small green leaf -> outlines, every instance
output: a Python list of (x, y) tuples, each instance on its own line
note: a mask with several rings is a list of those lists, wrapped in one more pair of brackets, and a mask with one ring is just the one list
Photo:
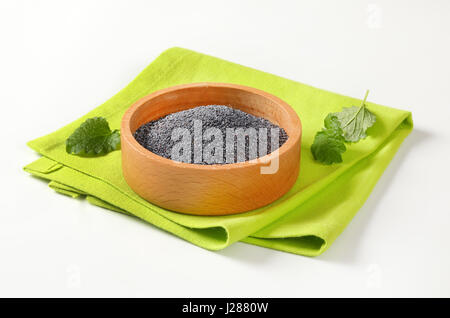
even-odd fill
[(367, 109), (365, 105), (365, 102), (369, 91), (367, 91), (364, 99), (360, 107), (354, 106), (350, 107), (346, 107), (340, 112), (330, 114), (337, 117), (340, 122), (344, 137), (347, 142), (356, 142), (367, 137), (366, 133), (367, 129), (373, 125), (376, 120), (376, 116)]
[[(339, 127), (338, 129), (327, 128), (320, 131), (316, 134), (314, 141), (311, 147), (311, 151), (315, 160), (328, 165), (342, 162), (342, 153), (346, 152), (345, 140), (342, 136), (342, 131)], [(329, 123), (334, 125), (334, 120), (329, 122)]]
[(83, 156), (96, 156), (103, 155), (120, 148), (120, 133), (117, 129), (112, 132), (106, 119), (102, 117), (94, 117), (88, 119), (79, 126), (66, 141), (66, 149), (67, 153)]
[(324, 121), (325, 128), (318, 132), (311, 147), (311, 151), (314, 157), (314, 159), (324, 164), (342, 163), (342, 155), (346, 150), (345, 142), (356, 142), (366, 137), (366, 130), (374, 124), (376, 120), (375, 115), (370, 112), (365, 106), (365, 102), (367, 98), (369, 91), (367, 90), (363, 101), (360, 107), (353, 106), (345, 108), (340, 112), (328, 114)]
[(341, 124), (337, 116), (332, 113), (328, 114), (324, 121), (324, 124), (325, 128), (330, 129), (338, 130), (338, 132), (341, 128)]

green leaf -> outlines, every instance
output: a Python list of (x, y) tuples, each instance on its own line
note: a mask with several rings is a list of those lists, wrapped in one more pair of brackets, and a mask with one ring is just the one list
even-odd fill
[(341, 129), (341, 124), (338, 118), (335, 114), (331, 113), (329, 114), (328, 114), (324, 121), (324, 126), (326, 127), (324, 128), (337, 130), (342, 132)]
[(67, 153), (83, 156), (96, 156), (103, 155), (120, 148), (120, 133), (117, 129), (112, 132), (106, 119), (102, 117), (94, 117), (88, 119), (79, 126), (66, 141), (66, 149)]
[[(339, 127), (336, 129), (330, 128), (324, 129), (316, 134), (314, 141), (311, 147), (311, 151), (315, 160), (328, 165), (342, 162), (342, 158), (341, 154), (346, 151), (345, 140), (342, 135), (342, 131)], [(335, 120), (333, 120), (328, 123), (335, 125)]]
[(375, 115), (370, 112), (365, 106), (365, 102), (369, 92), (367, 89), (365, 97), (360, 107), (353, 106), (345, 108), (340, 112), (328, 114), (324, 121), (325, 128), (318, 132), (311, 147), (311, 151), (314, 157), (314, 159), (324, 164), (342, 163), (342, 155), (346, 150), (345, 142), (356, 142), (366, 137), (366, 130), (375, 123), (376, 119)]
[(364, 99), (360, 107), (354, 106), (350, 107), (346, 107), (340, 112), (334, 113), (330, 115), (336, 116), (340, 122), (344, 137), (347, 142), (356, 142), (367, 137), (366, 130), (374, 124), (376, 120), (376, 116), (367, 109), (365, 105), (365, 102), (369, 91), (367, 91)]

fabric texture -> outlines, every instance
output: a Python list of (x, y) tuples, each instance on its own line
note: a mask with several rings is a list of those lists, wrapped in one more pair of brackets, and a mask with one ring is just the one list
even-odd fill
[[(409, 112), (366, 102), (367, 107), (377, 116), (377, 122), (370, 129), (368, 138), (349, 146), (343, 157), (343, 163), (326, 166), (314, 161), (310, 149), (315, 134), (323, 125), (323, 120), (328, 113), (340, 111), (344, 107), (361, 104), (361, 100), (330, 92), (182, 48), (171, 48), (163, 53), (121, 91), (106, 102), (72, 123), (50, 134), (31, 141), (28, 145), (43, 156), (24, 168), (27, 172), (49, 181), (49, 186), (58, 192), (73, 197), (85, 196), (90, 203), (125, 214), (133, 215), (199, 246), (213, 250), (219, 250), (239, 241), (302, 255), (315, 256), (325, 251), (342, 231), (363, 204), (404, 139), (412, 130), (412, 118)], [(122, 175), (120, 151), (115, 151), (101, 157), (87, 158), (67, 154), (65, 150), (65, 140), (87, 117), (102, 116), (107, 118), (112, 129), (119, 129), (122, 115), (135, 101), (157, 90), (175, 85), (195, 82), (223, 82), (240, 84), (261, 89), (279, 97), (292, 106), (299, 115), (303, 128), (301, 162), (299, 177), (290, 191), (281, 198), (269, 205), (246, 213), (228, 216), (200, 216), (186, 215), (163, 209), (142, 199), (129, 188)]]

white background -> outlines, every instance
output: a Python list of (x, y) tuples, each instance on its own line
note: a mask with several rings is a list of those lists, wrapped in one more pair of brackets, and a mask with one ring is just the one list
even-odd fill
[[(116, 296), (191, 297), (398, 296), (450, 296), (450, 95), (450, 1), (193, 1), (31, 1), (0, 1), (0, 77), (1, 119), (0, 296)], [(25, 146), (26, 141), (55, 130), (101, 104), (123, 87), (164, 50), (173, 46), (181, 46), (343, 94), (361, 98), (366, 88), (371, 88), (370, 101), (413, 111), (415, 129), (405, 142), (366, 203), (336, 242), (321, 257), (309, 258), (239, 243), (219, 252), (211, 252), (195, 246), (144, 222), (96, 207), (82, 200), (75, 200), (55, 193), (43, 182), (26, 174), (21, 168), (39, 156)]]

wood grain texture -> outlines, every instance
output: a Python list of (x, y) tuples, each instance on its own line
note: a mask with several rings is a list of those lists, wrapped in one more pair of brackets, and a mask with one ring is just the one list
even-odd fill
[[(139, 195), (150, 202), (167, 209), (184, 213), (202, 215), (222, 215), (240, 213), (264, 206), (278, 199), (292, 187), (298, 177), (300, 161), (301, 123), (295, 111), (284, 101), (264, 91), (239, 85), (223, 83), (195, 83), (171, 87), (153, 93), (141, 99), (132, 105), (123, 116), (121, 124), (122, 162), (123, 175), (129, 186)], [(276, 151), (261, 158), (245, 162), (219, 165), (202, 165), (177, 162), (157, 155), (142, 147), (133, 137), (133, 133), (143, 124), (169, 114), (199, 106), (212, 104), (229, 106), (257, 116), (266, 118), (284, 129), (290, 138)], [(272, 174), (261, 174), (261, 168), (269, 165), (271, 161), (278, 159), (278, 170)]]

